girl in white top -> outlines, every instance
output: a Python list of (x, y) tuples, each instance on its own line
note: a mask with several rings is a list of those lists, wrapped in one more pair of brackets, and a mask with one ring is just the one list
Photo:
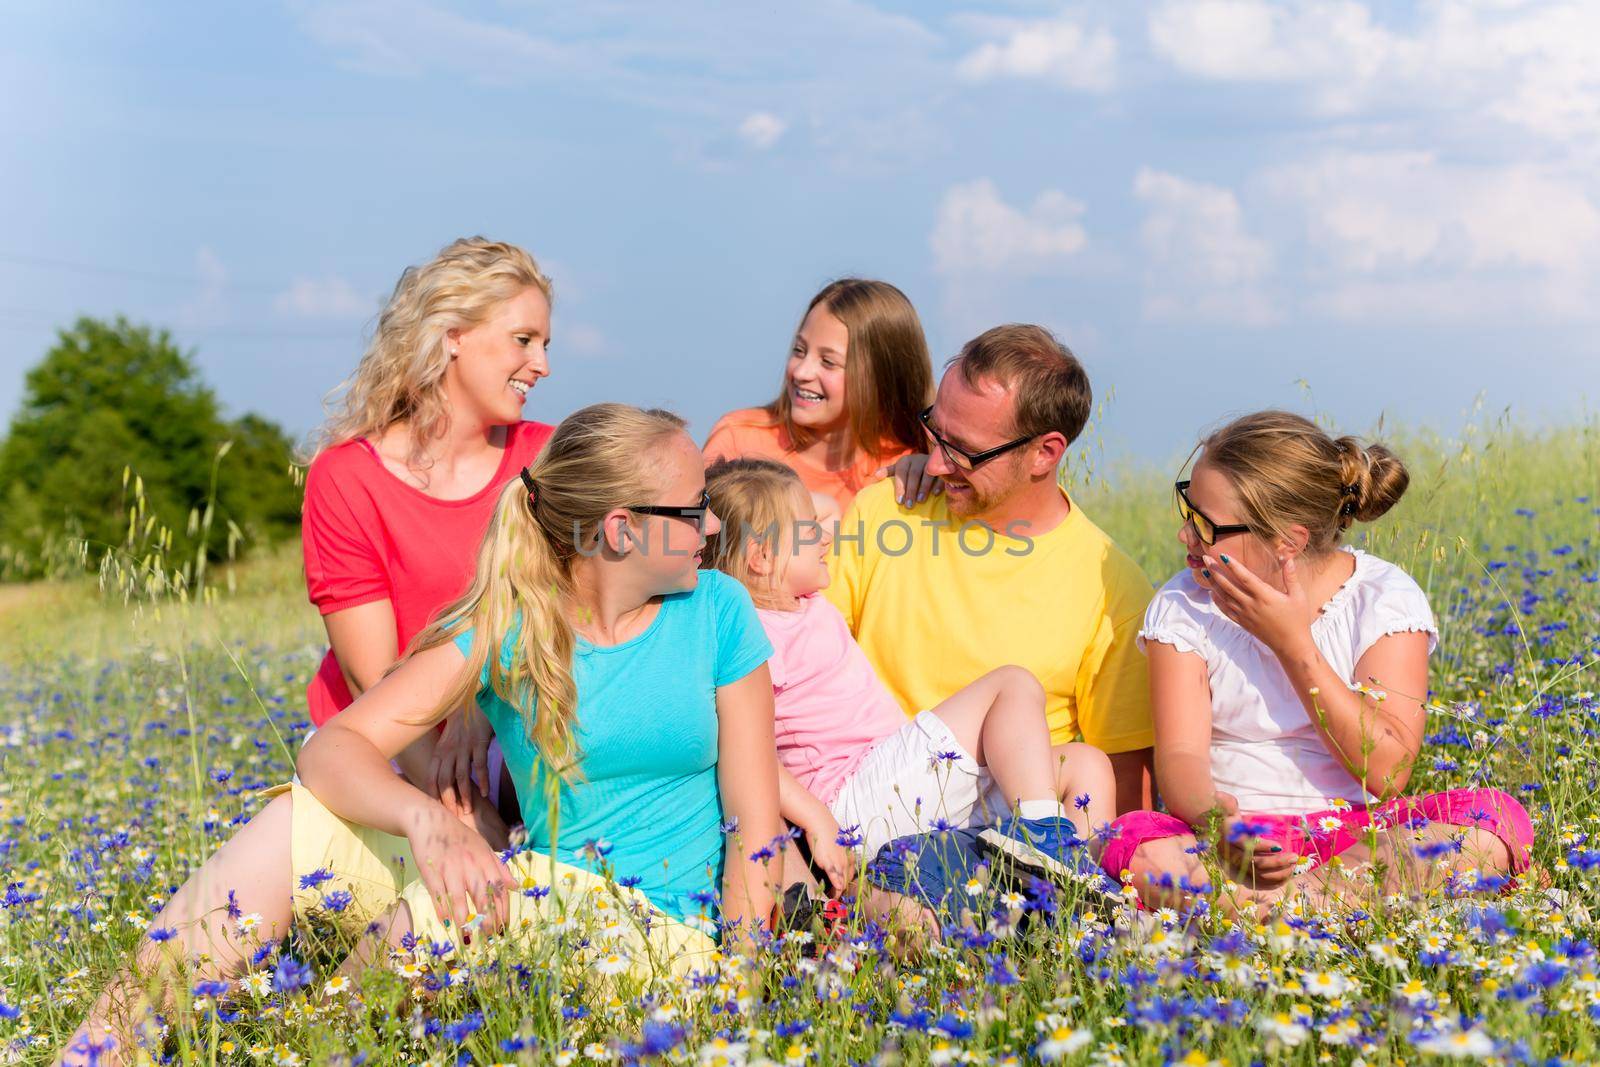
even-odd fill
[(1497, 790), (1465, 789), (1424, 796), (1401, 796), (1424, 738), (1429, 656), (1437, 644), (1437, 627), (1423, 590), (1397, 566), (1338, 544), (1351, 522), (1376, 520), (1399, 500), (1409, 480), (1403, 465), (1388, 449), (1344, 437), (1334, 440), (1306, 418), (1270, 410), (1238, 419), (1204, 441), (1190, 478), (1176, 485), (1187, 568), (1156, 593), (1139, 639), (1150, 660), (1157, 781), (1168, 812), (1135, 812), (1118, 819), (1102, 860), (1109, 874), (1130, 878), (1148, 905), (1175, 905), (1214, 880), (1202, 857), (1213, 847), (1222, 873), (1239, 884), (1225, 904), (1258, 912), (1293, 887), (1320, 902), (1356, 888), (1347, 871), (1365, 860), (1383, 872), (1381, 892), (1424, 889), (1473, 870), (1475, 887), (1497, 886), (1527, 866), (1533, 828), (1517, 801)]

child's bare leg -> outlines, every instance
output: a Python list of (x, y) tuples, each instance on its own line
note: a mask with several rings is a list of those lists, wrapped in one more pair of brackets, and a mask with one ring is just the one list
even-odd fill
[(386, 949), (400, 948), (406, 935), (415, 930), (409, 906), (404, 900), (400, 900), (383, 916), (372, 923), (356, 943), (349, 954), (337, 969), (336, 974), (348, 977), (354, 981), (373, 963), (381, 957)]
[(885, 929), (888, 934), (886, 941), (893, 956), (900, 962), (908, 962), (924, 951), (929, 943), (940, 939), (942, 931), (936, 914), (911, 897), (884, 890), (862, 881), (857, 886), (862, 914)]
[(1095, 830), (1110, 823), (1116, 817), (1116, 780), (1110, 759), (1102, 750), (1083, 743), (1066, 743), (1051, 750), (1055, 768), (1056, 792), (1081, 838), (1090, 842), (1092, 853), (1097, 856), (1105, 844), (1095, 836)]
[[(188, 879), (152, 922), (151, 929), (172, 929), (176, 934), (162, 945), (142, 938), (132, 969), (121, 972), (99, 999), (60, 1055), (60, 1062), (70, 1064), (89, 1062), (88, 1044), (104, 1047), (108, 1039), (116, 1043), (95, 1062), (113, 1064), (132, 1061), (132, 1038), (146, 1007), (145, 985), (138, 974), (156, 972), (163, 983), (170, 977), (166, 972), (187, 960), (203, 957), (193, 974), (201, 979), (231, 977), (241, 972), (248, 952), (262, 940), (284, 936), (292, 919), (292, 799), (287, 793), (274, 799)], [(243, 913), (261, 915), (261, 925), (246, 937), (227, 915), (230, 890), (234, 892), (234, 903)]]
[(1329, 902), (1345, 901), (1369, 907), (1379, 904), (1373, 897), (1400, 894), (1417, 898), (1441, 887), (1450, 877), (1473, 869), (1487, 875), (1501, 875), (1510, 870), (1510, 853), (1504, 843), (1487, 829), (1433, 823), (1416, 830), (1401, 827), (1379, 831), (1343, 852), (1333, 861), (1300, 878), (1311, 897)]
[(946, 723), (961, 744), (990, 774), (1010, 805), (1043, 800), (1056, 803), (1055, 772), (1044, 713), (1044, 690), (1032, 673), (1018, 666), (1003, 666), (986, 674), (930, 710)]

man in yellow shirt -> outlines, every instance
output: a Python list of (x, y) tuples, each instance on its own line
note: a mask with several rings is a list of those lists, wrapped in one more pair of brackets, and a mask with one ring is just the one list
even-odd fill
[(1152, 721), (1146, 661), (1134, 642), (1153, 587), (1140, 568), (1076, 507), (1056, 478), (1063, 455), (1088, 421), (1093, 396), (1080, 362), (1046, 330), (1038, 326), (1010, 325), (991, 329), (972, 341), (948, 364), (933, 405), (921, 417), (931, 445), (927, 473), (943, 478), (945, 490), (909, 507), (896, 502), (892, 479), (874, 483), (858, 494), (839, 526), (828, 599), (840, 610), (875, 669), (909, 716), (935, 705), (973, 679), (1008, 662), (1030, 669), (1044, 686), (1054, 745), (1082, 739), (1109, 754), (1118, 779), (1117, 811), (1151, 807)]

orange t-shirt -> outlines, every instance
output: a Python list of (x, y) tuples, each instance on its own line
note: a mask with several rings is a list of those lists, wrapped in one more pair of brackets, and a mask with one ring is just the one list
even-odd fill
[(720, 458), (751, 456), (772, 459), (785, 464), (795, 470), (808, 490), (832, 497), (837, 503), (841, 514), (848, 508), (856, 493), (867, 484), (878, 469), (908, 453), (910, 449), (896, 446), (887, 451), (872, 454), (862, 453), (848, 469), (832, 470), (794, 451), (782, 424), (762, 408), (747, 408), (730, 412), (719, 419), (710, 432), (703, 449), (708, 463)]

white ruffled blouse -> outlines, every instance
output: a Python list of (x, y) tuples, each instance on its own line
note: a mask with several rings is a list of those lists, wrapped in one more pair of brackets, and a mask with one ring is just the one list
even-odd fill
[[(1338, 798), (1360, 807), (1374, 799), (1327, 749), (1276, 657), (1264, 644), (1218, 611), (1206, 590), (1186, 570), (1165, 583), (1149, 604), (1138, 639), (1141, 649), (1151, 640), (1202, 656), (1207, 666), (1212, 706), (1211, 770), (1216, 789), (1234, 794), (1242, 811), (1296, 814), (1325, 810)], [(1428, 632), (1430, 654), (1437, 645), (1437, 627), (1425, 594), (1410, 576), (1393, 564), (1355, 549), (1345, 549), (1355, 555), (1355, 571), (1328, 601), (1311, 626), (1312, 639), (1335, 672), (1355, 688), (1355, 666), (1366, 651), (1384, 635), (1403, 632)]]

